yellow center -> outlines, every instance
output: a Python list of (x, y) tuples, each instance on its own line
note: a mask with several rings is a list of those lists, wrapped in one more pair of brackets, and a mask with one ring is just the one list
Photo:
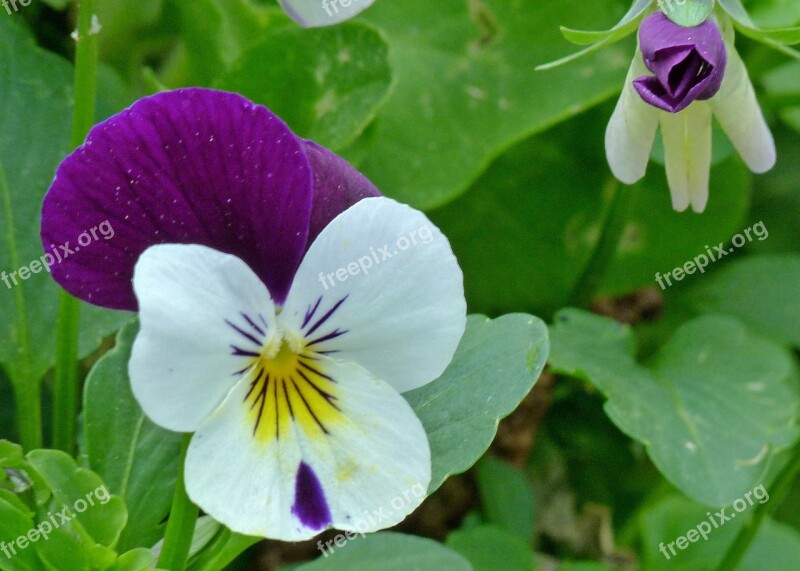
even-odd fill
[(261, 354), (252, 360), (248, 369), (250, 384), (245, 401), (254, 436), (260, 442), (268, 442), (289, 436), (293, 424), (298, 425), (309, 438), (321, 438), (330, 432), (331, 427), (343, 419), (337, 400), (339, 391), (335, 381), (326, 373), (319, 358), (313, 352), (294, 340), (280, 339), (267, 344)]

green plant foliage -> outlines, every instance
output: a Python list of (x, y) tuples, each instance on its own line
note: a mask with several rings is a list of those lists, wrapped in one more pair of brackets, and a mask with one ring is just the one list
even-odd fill
[(798, 369), (793, 357), (783, 348), (753, 334), (731, 317), (707, 316), (691, 321), (679, 329), (647, 368), (635, 362), (633, 355), (633, 339), (630, 329), (606, 319), (575, 310), (564, 310), (557, 315), (551, 334), (553, 345), (550, 362), (554, 370), (590, 382), (608, 397), (606, 412), (622, 431), (645, 445), (652, 460), (665, 476), (684, 493), (698, 501), (710, 505), (723, 505), (734, 500), (761, 480), (774, 454), (791, 446), (800, 435), (796, 422), (800, 396)]

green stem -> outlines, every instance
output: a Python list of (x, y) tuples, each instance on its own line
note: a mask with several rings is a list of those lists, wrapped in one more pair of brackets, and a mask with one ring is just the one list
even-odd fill
[(184, 468), (187, 450), (191, 439), (191, 435), (185, 435), (182, 445), (178, 477), (171, 511), (165, 534), (163, 546), (157, 567), (171, 571), (185, 571), (199, 511), (198, 507), (193, 504), (186, 493), (184, 478)]
[(621, 240), (627, 221), (634, 192), (633, 188), (624, 187), (615, 180), (611, 184), (612, 197), (607, 207), (602, 229), (594, 250), (591, 255), (589, 261), (579, 279), (570, 299), (570, 305), (581, 307), (588, 306), (599, 288)]
[(15, 411), (20, 442), (26, 451), (42, 448), (42, 444), (41, 386), (40, 382), (27, 382), (31, 379), (26, 379), (14, 385), (15, 405)]
[[(14, 390), (15, 410), (15, 418), (21, 445), (28, 451), (42, 447), (41, 379), (33, 377), (30, 355), (30, 340), (25, 297), (21, 286), (15, 284), (14, 293), (17, 320), (16, 327), (16, 344), (20, 358), (16, 374), (8, 374)], [(12, 268), (20, 268), (10, 190), (2, 162), (0, 162), (0, 202), (7, 221), (7, 243)]]
[[(53, 447), (74, 454), (76, 423), (78, 412), (78, 348), (80, 317), (79, 301), (63, 291), (60, 296), (57, 320), (56, 360), (54, 384), (53, 423)], [(96, 76), (98, 52), (97, 30), (93, 30), (93, 21), (95, 13), (95, 0), (78, 0), (78, 21), (76, 47), (73, 122), (71, 136), (71, 146), (75, 148), (82, 144), (94, 122), (96, 99)]]
[(260, 538), (240, 535), (224, 528), (211, 543), (198, 553), (192, 562), (189, 571), (221, 571), (249, 548), (260, 541)]
[(757, 505), (755, 513), (740, 531), (726, 553), (720, 564), (716, 567), (716, 571), (734, 571), (739, 565), (747, 552), (763, 522), (779, 505), (791, 487), (800, 471), (800, 446), (794, 450), (793, 455), (771, 486), (771, 491), (767, 502)]

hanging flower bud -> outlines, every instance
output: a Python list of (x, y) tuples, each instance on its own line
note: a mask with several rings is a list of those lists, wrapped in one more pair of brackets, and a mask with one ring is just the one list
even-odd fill
[(707, 20), (698, 26), (690, 28), (681, 27), (674, 23), (660, 11), (644, 20), (639, 31), (639, 41), (645, 65), (655, 76), (641, 76), (634, 81), (634, 87), (645, 102), (671, 113), (680, 112), (696, 100), (707, 100), (717, 94), (721, 87), (727, 63), (727, 51), (720, 30), (712, 20)]
[(774, 140), (759, 105), (745, 65), (735, 48), (733, 27), (726, 15), (717, 20), (710, 18), (698, 26), (685, 28), (673, 23), (659, 11), (645, 19), (640, 26), (639, 49), (635, 55), (621, 96), (606, 131), (606, 152), (609, 164), (616, 178), (627, 184), (633, 184), (645, 175), (656, 133), (660, 129), (664, 147), (666, 172), (674, 210), (683, 211), (690, 207), (696, 212), (703, 212), (707, 206), (712, 155), (712, 115), (716, 119), (752, 172), (762, 173), (772, 168), (777, 160)]

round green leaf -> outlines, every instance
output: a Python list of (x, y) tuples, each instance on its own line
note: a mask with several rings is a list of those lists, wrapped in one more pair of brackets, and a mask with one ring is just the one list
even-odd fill
[(452, 571), (472, 571), (472, 567), (467, 560), (457, 553), (430, 539), (389, 532), (383, 532), (361, 538), (357, 535), (342, 547), (337, 547), (332, 544), (333, 553), (319, 558), (313, 562), (300, 566), (296, 571), (351, 571), (357, 569), (368, 569), (372, 571), (398, 571), (421, 570)]
[(754, 334), (733, 318), (709, 315), (692, 320), (679, 329), (656, 357), (650, 368), (637, 364), (633, 357), (635, 343), (630, 329), (611, 320), (577, 310), (565, 310), (558, 314), (551, 332), (553, 346), (550, 363), (554, 371), (588, 381), (609, 398), (604, 408), (612, 421), (624, 432), (644, 445), (655, 465), (675, 486), (698, 502), (719, 506), (733, 501), (758, 483), (775, 454), (793, 445), (798, 440), (797, 412), (800, 407), (800, 378), (794, 358), (787, 350)]
[(545, 365), (549, 348), (546, 326), (537, 318), (523, 314), (509, 314), (493, 321), (481, 316), (469, 316), (467, 329), (451, 364), (439, 379), (420, 388), (404, 394), (423, 424), (428, 435), (432, 458), (432, 477), (428, 492), (434, 492), (448, 476), (467, 470), (482, 456), (494, 438), (500, 419), (510, 414), (530, 391)]

